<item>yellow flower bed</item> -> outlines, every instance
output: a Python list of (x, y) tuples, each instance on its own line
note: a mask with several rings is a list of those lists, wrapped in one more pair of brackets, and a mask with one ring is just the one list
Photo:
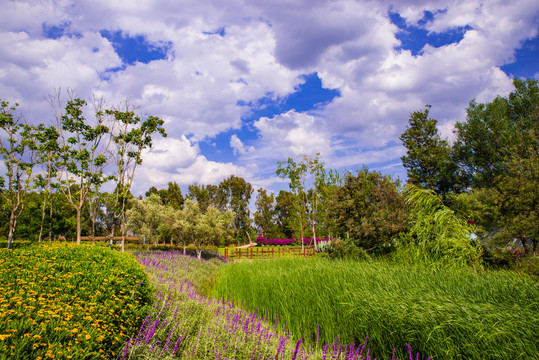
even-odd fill
[(74, 245), (61, 243), (28, 246), (14, 250), (0, 249), (0, 358), (37, 359), (81, 359), (115, 357), (124, 342), (136, 334), (142, 322), (144, 306), (152, 300), (145, 270), (132, 256), (115, 251), (103, 246)]

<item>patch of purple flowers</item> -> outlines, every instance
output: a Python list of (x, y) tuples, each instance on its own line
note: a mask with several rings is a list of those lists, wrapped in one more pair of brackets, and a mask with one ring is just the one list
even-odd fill
[[(193, 261), (201, 261), (177, 252), (139, 253), (136, 258), (146, 269), (154, 283), (160, 290), (155, 295), (151, 313), (144, 321), (136, 337), (128, 341), (123, 352), (122, 360), (138, 356), (154, 358), (187, 358), (242, 359), (296, 359), (373, 360), (369, 351), (365, 352), (367, 339), (361, 344), (340, 344), (338, 338), (332, 343), (319, 348), (318, 337), (315, 344), (311, 344), (308, 339), (293, 340), (290, 333), (283, 329), (278, 328), (278, 318), (272, 319), (258, 314), (258, 309), (252, 313), (229, 298), (216, 299), (202, 295), (196, 287), (186, 279), (178, 278), (176, 270), (182, 268), (187, 271), (193, 269)], [(420, 360), (418, 355), (414, 358), (409, 346), (409, 360)], [(392, 360), (398, 360), (393, 352)]]

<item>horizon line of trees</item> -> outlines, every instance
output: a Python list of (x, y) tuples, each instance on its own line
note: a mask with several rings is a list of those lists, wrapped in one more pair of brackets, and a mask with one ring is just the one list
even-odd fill
[[(116, 163), (118, 187), (112, 194), (100, 192), (99, 187), (106, 178), (101, 166), (106, 162), (100, 156), (111, 152), (95, 153), (75, 151), (79, 143), (71, 138), (64, 143), (65, 149), (57, 161), (68, 175), (82, 180), (76, 183), (66, 176), (54, 188), (50, 182), (54, 177), (36, 177), (35, 191), (27, 191), (31, 206), (18, 215), (25, 224), (17, 230), (19, 235), (37, 233), (37, 220), (28, 214), (45, 208), (45, 202), (65, 205), (49, 209), (53, 232), (67, 234), (76, 226), (77, 239), (83, 231), (90, 235), (130, 231), (154, 243), (170, 242), (185, 246), (189, 243), (223, 245), (246, 242), (259, 235), (272, 238), (341, 237), (336, 243), (344, 249), (360, 249), (366, 252), (390, 252), (406, 244), (430, 244), (434, 240), (440, 249), (440, 233), (457, 225), (464, 229), (460, 234), (469, 234), (471, 228), (481, 238), (484, 247), (500, 249), (513, 239), (521, 242), (525, 254), (535, 254), (537, 247), (539, 168), (537, 157), (539, 150), (539, 89), (536, 80), (514, 79), (515, 88), (507, 97), (499, 96), (489, 103), (470, 102), (465, 121), (456, 123), (454, 143), (441, 138), (437, 128), (437, 121), (429, 117), (430, 107), (410, 113), (408, 128), (399, 136), (407, 152), (401, 159), (408, 175), (407, 185), (403, 185), (399, 180), (364, 167), (355, 173), (342, 174), (325, 168), (319, 154), (278, 162), (276, 175), (288, 182), (290, 188), (274, 194), (260, 187), (255, 194), (255, 213), (250, 214), (249, 205), (254, 189), (245, 179), (233, 175), (217, 184), (191, 184), (185, 197), (177, 183), (171, 181), (165, 189), (149, 188), (144, 198), (133, 198), (129, 192), (135, 165), (141, 162), (140, 153), (132, 150), (151, 146), (151, 135), (157, 131), (163, 134), (160, 119), (154, 118), (155, 124), (145, 141), (133, 142), (130, 135), (104, 140), (116, 145)], [(99, 126), (75, 128), (80, 123), (82, 103), (68, 102), (62, 115), (57, 117), (70, 134), (86, 131), (85, 144), (109, 133)], [(131, 112), (115, 110), (95, 111), (95, 118), (108, 116), (126, 126), (123, 135), (143, 122)], [(418, 213), (443, 227), (437, 233), (420, 231)], [(416, 207), (419, 202), (439, 212), (436, 216)], [(40, 150), (39, 164), (49, 164), (46, 150)], [(9, 190), (4, 189), (4, 209), (9, 208)], [(2, 123), (10, 111), (2, 103)], [(122, 182), (120, 176), (128, 167), (131, 171)], [(90, 165), (81, 166), (85, 160), (98, 170), (89, 171)], [(86, 201), (75, 202), (71, 193)], [(445, 246), (453, 241), (446, 233)], [(36, 148), (47, 140), (35, 140)], [(469, 228), (461, 224), (461, 220), (473, 225)], [(118, 144), (129, 144), (125, 151)], [(84, 185), (87, 193), (81, 196)]]

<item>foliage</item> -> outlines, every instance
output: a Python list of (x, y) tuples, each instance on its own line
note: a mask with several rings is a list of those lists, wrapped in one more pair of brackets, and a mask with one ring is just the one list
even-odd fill
[[(114, 178), (116, 181), (113, 216), (121, 221), (122, 250), (124, 250), (125, 236), (125, 212), (127, 203), (130, 195), (130, 191), (136, 169), (138, 165), (142, 164), (142, 153), (144, 150), (152, 147), (152, 134), (157, 133), (164, 137), (168, 136), (163, 128), (164, 120), (154, 116), (149, 116), (144, 119), (135, 113), (127, 100), (123, 109), (106, 109), (104, 113), (111, 116), (115, 119), (116, 131), (112, 131), (112, 139), (116, 147), (115, 151), (111, 153), (116, 171)], [(176, 190), (180, 188), (176, 185)]]
[(166, 224), (165, 220), (170, 217), (172, 213), (172, 209), (163, 205), (159, 196), (153, 193), (150, 197), (142, 200), (132, 199), (131, 204), (131, 208), (125, 213), (128, 220), (127, 225), (127, 229), (146, 241), (152, 242), (156, 245), (160, 240), (164, 240), (169, 234), (170, 231)]
[[(532, 130), (527, 135), (528, 139), (512, 149), (512, 156), (504, 163), (506, 171), (496, 178), (496, 186), (500, 193), (500, 208), (503, 236), (507, 239), (519, 239), (523, 244), (526, 255), (535, 255), (539, 238), (538, 226), (539, 222), (539, 135)], [(531, 249), (526, 245), (531, 242)]]
[[(177, 252), (138, 253), (137, 258), (147, 269), (154, 285), (158, 290), (152, 313), (146, 319), (137, 336), (129, 341), (124, 350), (122, 359), (167, 359), (174, 358), (216, 359), (303, 359), (307, 358), (317, 360), (327, 359), (342, 360), (373, 360), (364, 341), (348, 345), (336, 339), (323, 346), (321, 342), (290, 334), (287, 329), (279, 329), (279, 318), (268, 317), (268, 314), (257, 310), (250, 312), (225, 296), (218, 298), (205, 297), (205, 290), (209, 289), (215, 279), (216, 272), (220, 267), (217, 262), (198, 261), (192, 257), (184, 256)], [(413, 360), (410, 348), (409, 359)], [(391, 360), (397, 360), (394, 355)]]
[(328, 254), (331, 259), (338, 259), (342, 260), (346, 259), (351, 260), (369, 260), (370, 257), (366, 251), (362, 248), (357, 246), (353, 241), (349, 240), (335, 239), (337, 240), (332, 241), (331, 244), (327, 250)]
[(410, 207), (410, 216), (411, 226), (409, 243), (402, 250), (410, 257), (410, 261), (430, 263), (443, 266), (463, 266), (468, 265), (476, 269), (481, 267), (481, 249), (479, 245), (472, 237), (474, 229), (463, 220), (457, 217), (454, 212), (443, 204), (441, 199), (432, 191), (418, 188), (409, 184), (405, 190), (406, 200)]
[(344, 185), (336, 192), (331, 209), (331, 213), (335, 218), (336, 225), (340, 234), (345, 234), (353, 240), (356, 246), (360, 247), (370, 253), (374, 250), (389, 249), (395, 245), (395, 239), (398, 234), (407, 230), (407, 215), (408, 211), (404, 199), (398, 190), (398, 182), (393, 181), (389, 176), (363, 168), (354, 176), (348, 173), (345, 177)]
[(176, 182), (169, 182), (167, 189), (158, 189), (153, 186), (145, 193), (145, 197), (149, 197), (150, 195), (155, 193), (160, 197), (163, 204), (164, 205), (170, 206), (176, 210), (180, 210), (183, 206), (185, 200), (182, 194), (181, 189)]
[[(0, 100), (0, 128), (7, 139), (0, 138), (0, 153), (6, 169), (7, 189), (0, 193), (5, 200), (10, 214), (9, 219), (8, 248), (12, 245), (14, 233), (16, 229), (18, 220), (24, 208), (24, 202), (26, 195), (30, 188), (35, 175), (33, 171), (36, 148), (34, 129), (29, 125), (21, 123), (21, 118), (14, 117), (18, 104), (10, 106), (8, 102)], [(4, 177), (0, 177), (0, 188), (5, 185)]]
[(33, 245), (11, 250), (0, 250), (0, 319), (0, 358), (34, 359), (43, 357), (76, 359), (101, 358), (117, 355), (121, 344), (134, 335), (142, 322), (146, 305), (151, 301), (148, 281), (142, 267), (130, 256), (99, 246), (76, 246), (59, 243), (43, 245)]
[(436, 269), (378, 260), (366, 262), (329, 260), (320, 258), (294, 259), (279, 258), (273, 260), (229, 263), (221, 267), (214, 293), (218, 297), (229, 295), (243, 302), (249, 309), (268, 312), (269, 317), (277, 316), (295, 336), (313, 340), (319, 336), (321, 342), (331, 342), (339, 335), (339, 341), (360, 343), (368, 335), (371, 356), (388, 359), (394, 346), (399, 359), (408, 353), (407, 343), (423, 354), (429, 354), (434, 359), (534, 359), (539, 351), (536, 335), (539, 330), (539, 283), (530, 277), (504, 271), (487, 271), (476, 273), (472, 269), (448, 267)]
[(471, 181), (471, 185), (475, 188), (492, 187), (497, 177), (505, 174), (508, 165), (507, 161), (511, 156), (511, 148), (527, 142), (526, 135), (532, 130), (536, 135), (539, 131), (538, 111), (539, 105), (539, 89), (537, 80), (529, 79), (525, 81), (518, 79), (514, 79), (513, 83), (515, 90), (510, 93), (508, 97), (499, 96), (490, 103), (477, 103), (474, 99), (470, 103), (467, 111), (466, 122), (456, 122), (456, 139), (454, 147), (454, 153), (460, 167)]
[[(311, 228), (313, 240), (317, 238), (317, 227), (323, 229), (327, 232), (331, 232), (333, 221), (328, 215), (330, 200), (334, 194), (337, 187), (341, 185), (341, 179), (338, 173), (332, 170), (326, 171), (318, 153), (313, 157), (305, 155), (298, 163), (290, 157), (286, 162), (282, 161), (278, 162), (278, 166), (276, 173), (281, 179), (288, 179), (290, 190), (292, 207), (290, 224), (296, 237), (303, 238), (308, 227)], [(318, 246), (315, 241), (315, 248)]]
[(253, 190), (252, 185), (242, 178), (231, 175), (230, 177), (222, 181), (219, 185), (219, 191), (224, 200), (224, 204), (227, 204), (227, 208), (235, 214), (234, 225), (235, 239), (245, 239), (247, 232), (251, 226), (249, 203)]
[(110, 144), (109, 127), (106, 126), (104, 114), (101, 108), (103, 103), (103, 99), (94, 99), (93, 107), (95, 123), (87, 120), (85, 112), (87, 104), (86, 100), (75, 98), (73, 92), (68, 92), (70, 98), (62, 111), (59, 91), (55, 98), (51, 95), (49, 99), (51, 106), (56, 107), (58, 124), (57, 129), (59, 133), (59, 160), (58, 164), (60, 189), (62, 193), (76, 212), (77, 228), (76, 235), (78, 244), (80, 244), (81, 228), (81, 216), (83, 207), (87, 202), (91, 189), (99, 189), (102, 184), (111, 179), (105, 175), (104, 169), (107, 162), (107, 149)]
[(276, 197), (276, 203), (275, 207), (276, 217), (276, 234), (272, 234), (282, 238), (293, 238), (293, 222), (292, 217), (294, 205), (293, 195), (289, 192), (281, 189), (279, 193)]
[(262, 235), (262, 237), (267, 236), (275, 233), (274, 226), (275, 228), (275, 219), (276, 215), (275, 204), (275, 197), (272, 192), (269, 196), (265, 189), (259, 188), (257, 191), (257, 195), (255, 204), (256, 208), (256, 211), (254, 215), (254, 222), (258, 233)]
[(444, 194), (448, 192), (452, 189), (456, 182), (453, 176), (455, 174), (456, 166), (451, 159), (451, 149), (447, 141), (441, 139), (436, 126), (437, 120), (429, 118), (430, 105), (427, 105), (426, 109), (422, 111), (416, 111), (410, 114), (409, 122), (409, 126), (400, 138), (407, 151), (406, 155), (401, 158), (403, 166), (407, 169), (408, 181), (411, 184), (435, 191), (440, 194)]

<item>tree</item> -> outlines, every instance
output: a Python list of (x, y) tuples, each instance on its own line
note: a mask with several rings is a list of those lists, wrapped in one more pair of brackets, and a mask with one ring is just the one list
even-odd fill
[(193, 201), (197, 202), (199, 207), (202, 212), (205, 212), (206, 208), (210, 205), (210, 194), (208, 190), (205, 185), (198, 185), (196, 183), (188, 186), (188, 191), (187, 198)]
[(242, 178), (233, 175), (219, 183), (219, 189), (224, 199), (228, 209), (235, 213), (234, 230), (235, 238), (244, 238), (250, 228), (251, 224), (249, 205), (249, 203), (253, 190), (252, 185)]
[(134, 198), (131, 201), (131, 208), (126, 211), (127, 225), (127, 229), (143, 239), (151, 242), (155, 245), (158, 245), (159, 241), (165, 238), (171, 230), (167, 224), (166, 219), (170, 218), (172, 208), (163, 205), (159, 196), (155, 194), (151, 194), (150, 196), (142, 200)]
[(409, 126), (399, 138), (407, 150), (406, 156), (401, 157), (403, 165), (407, 170), (408, 182), (417, 186), (433, 190), (439, 194), (445, 194), (451, 191), (456, 187), (458, 190), (457, 168), (455, 163), (451, 157), (451, 149), (447, 141), (441, 139), (436, 126), (437, 120), (428, 117), (431, 106), (427, 105), (425, 111), (416, 111), (410, 114), (409, 122)]
[[(142, 151), (152, 147), (152, 137), (156, 132), (165, 137), (167, 136), (163, 127), (164, 121), (156, 116), (149, 116), (145, 118), (135, 114), (132, 108), (126, 100), (124, 109), (109, 109), (104, 112), (108, 115), (111, 115), (115, 121), (115, 130), (112, 138), (115, 145), (115, 150), (111, 154), (116, 170), (115, 180), (116, 180), (114, 210), (113, 217), (120, 218), (121, 234), (122, 237), (121, 248), (124, 252), (125, 240), (125, 209), (137, 166), (142, 164)], [(170, 190), (171, 183), (168, 185)]]
[(276, 227), (278, 232), (277, 236), (284, 238), (291, 238), (294, 236), (293, 233), (293, 219), (292, 219), (294, 212), (294, 198), (292, 193), (281, 189), (279, 193), (275, 199), (276, 203), (275, 207), (276, 217)]
[[(314, 247), (317, 248), (316, 233), (316, 229), (319, 224), (323, 222), (320, 218), (319, 206), (321, 202), (321, 196), (327, 194), (326, 187), (335, 185), (327, 181), (330, 180), (339, 180), (333, 171), (330, 177), (325, 170), (323, 162), (320, 159), (320, 154), (318, 153), (313, 157), (304, 155), (301, 161), (297, 162), (290, 158), (285, 162), (278, 162), (278, 168), (275, 173), (283, 179), (288, 179), (290, 189), (294, 199), (294, 227), (302, 239), (304, 236), (304, 231), (308, 225), (311, 227)], [(306, 187), (310, 184), (310, 188)], [(322, 202), (327, 204), (327, 201)]]
[[(109, 133), (109, 129), (105, 123), (105, 115), (102, 110), (103, 99), (93, 99), (95, 124), (91, 125), (84, 114), (87, 103), (84, 99), (74, 98), (72, 91), (69, 94), (70, 98), (65, 107), (65, 111), (61, 110), (60, 92), (55, 96), (49, 96), (49, 101), (55, 112), (58, 122), (57, 129), (60, 135), (59, 166), (59, 171), (60, 188), (62, 193), (76, 212), (77, 226), (76, 238), (79, 245), (81, 241), (81, 216), (82, 210), (88, 198), (88, 194), (91, 187), (97, 188), (110, 179), (104, 173), (104, 168), (107, 163), (107, 150), (112, 140)], [(74, 183), (78, 187), (73, 187)]]
[[(539, 138), (532, 129), (526, 137), (530, 142), (521, 142), (517, 148), (513, 148), (513, 153), (504, 165), (506, 171), (496, 178), (496, 186), (500, 193), (500, 206), (501, 218), (503, 226), (502, 231), (505, 239), (520, 239), (526, 254), (535, 255), (539, 238), (538, 224), (539, 220)], [(527, 243), (531, 243), (531, 249), (528, 249)]]
[(260, 234), (264, 237), (268, 236), (268, 232), (273, 234), (273, 229), (275, 222), (276, 211), (275, 210), (275, 197), (272, 192), (268, 196), (266, 189), (259, 188), (257, 191), (257, 195), (255, 205), (257, 210), (254, 215), (254, 222), (257, 229)]
[[(10, 214), (9, 218), (8, 249), (11, 247), (18, 220), (24, 208), (25, 197), (29, 190), (34, 176), (33, 169), (35, 162), (36, 147), (34, 130), (31, 126), (21, 123), (21, 117), (14, 118), (14, 113), (19, 105), (10, 106), (8, 102), (0, 100), (0, 127), (7, 139), (0, 138), (0, 152), (6, 168), (7, 189), (1, 193), (8, 205)], [(5, 183), (2, 177), (0, 185), (4, 185)]]
[(507, 97), (498, 96), (491, 103), (477, 103), (474, 99), (470, 103), (467, 111), (466, 122), (456, 122), (456, 140), (453, 147), (455, 156), (459, 166), (465, 173), (473, 188), (491, 187), (496, 185), (496, 178), (504, 175), (507, 171), (508, 160), (517, 153), (512, 150), (518, 148), (521, 143), (529, 143), (534, 141), (531, 129), (535, 134), (539, 133), (539, 122), (537, 118), (537, 110), (539, 106), (539, 89), (537, 80), (528, 79), (525, 81), (517, 79), (513, 81), (515, 88)]
[(346, 234), (352, 239), (356, 246), (360, 247), (369, 252), (379, 249), (390, 248), (396, 246), (396, 238), (407, 231), (408, 210), (404, 198), (399, 192), (399, 185), (397, 181), (393, 181), (390, 176), (374, 171), (370, 171), (366, 167), (358, 171), (356, 175), (346, 174), (344, 184), (337, 192), (333, 201), (331, 213), (335, 218), (337, 228), (341, 234)]
[(235, 214), (228, 210), (222, 212), (212, 206), (208, 206), (203, 214), (198, 203), (190, 199), (186, 199), (183, 209), (175, 213), (174, 221), (171, 221), (173, 233), (177, 236), (178, 242), (184, 245), (184, 253), (186, 243), (193, 244), (197, 253), (197, 257), (201, 258), (202, 247), (210, 245), (218, 246), (222, 243), (228, 242), (232, 235), (233, 231), (233, 225)]
[(45, 219), (45, 209), (48, 201), (49, 209), (49, 226), (48, 237), (50, 242), (52, 239), (52, 216), (53, 212), (52, 191), (57, 187), (53, 179), (57, 177), (58, 165), (57, 167), (59, 149), (58, 144), (59, 133), (54, 126), (45, 127), (43, 124), (38, 124), (36, 135), (37, 149), (37, 163), (42, 165), (43, 174), (37, 174), (35, 182), (37, 187), (41, 189), (42, 197), (42, 205), (41, 224), (38, 239), (41, 243), (42, 239), (43, 230)]

